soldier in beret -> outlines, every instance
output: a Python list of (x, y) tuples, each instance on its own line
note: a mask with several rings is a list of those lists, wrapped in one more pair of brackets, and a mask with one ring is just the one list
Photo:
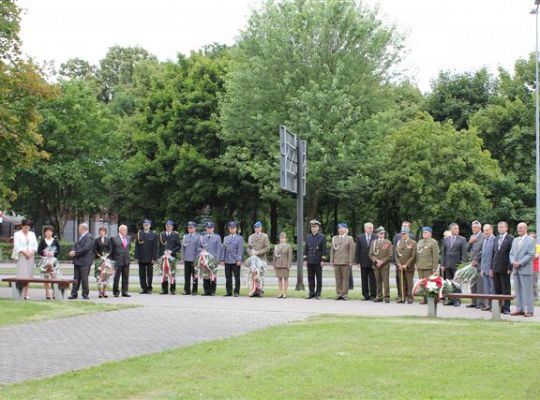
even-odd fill
[(338, 234), (332, 238), (332, 246), (330, 252), (330, 262), (334, 268), (336, 283), (336, 300), (347, 300), (349, 288), (349, 276), (355, 255), (355, 246), (354, 239), (347, 234), (348, 230), (346, 223), (340, 223), (338, 226)]
[(152, 293), (153, 265), (157, 258), (158, 244), (158, 239), (156, 234), (150, 230), (152, 221), (146, 218), (143, 222), (143, 229), (138, 231), (135, 244), (135, 257), (138, 261), (139, 267), (139, 275), (141, 290), (141, 294), (148, 294)]
[(223, 240), (223, 260), (225, 268), (226, 288), (226, 292), (225, 296), (229, 297), (233, 295), (233, 275), (234, 277), (234, 297), (238, 297), (240, 290), (240, 276), (241, 268), (244, 252), (244, 242), (242, 236), (237, 234), (237, 225), (235, 221), (231, 221), (226, 225), (229, 233)]
[(390, 303), (389, 273), (392, 256), (392, 243), (385, 238), (385, 230), (382, 226), (376, 229), (377, 239), (372, 242), (369, 255), (370, 258), (373, 262), (373, 269), (375, 274), (377, 289), (377, 297), (374, 302), (383, 302), (383, 290), (384, 292), (384, 303)]
[(396, 267), (400, 275), (401, 291), (401, 297), (398, 301), (398, 303), (405, 303), (412, 304), (414, 300), (412, 295), (412, 291), (414, 283), (414, 270), (416, 255), (416, 242), (409, 237), (410, 228), (404, 227), (400, 231), (401, 237), (397, 242), (395, 255)]
[[(159, 241), (159, 252), (161, 257), (167, 249), (171, 251), (171, 257), (176, 261), (177, 255), (181, 248), (180, 236), (179, 236), (178, 232), (173, 230), (174, 225), (174, 221), (168, 220), (165, 225), (165, 231), (160, 232)], [(169, 294), (169, 285), (171, 295), (176, 294), (176, 281), (170, 283), (167, 278), (162, 281), (162, 290), (160, 294)]]
[[(215, 227), (215, 223), (210, 221), (206, 223), (206, 234), (200, 235), (198, 254), (203, 248), (219, 263), (223, 256), (223, 248), (221, 238), (219, 234), (214, 233)], [(217, 274), (215, 280), (207, 279), (203, 279), (203, 283), (204, 293), (205, 296), (215, 296), (217, 285)]]
[[(418, 271), (418, 275), (419, 279), (427, 278), (435, 272), (438, 266), (439, 260), (439, 249), (438, 242), (432, 238), (432, 228), (428, 226), (424, 226), (422, 229), (422, 239), (417, 243), (416, 262), (416, 268)], [(419, 304), (426, 304), (427, 300), (425, 297)]]
[[(195, 263), (199, 255), (198, 250), (199, 248), (200, 236), (196, 231), (197, 224), (193, 221), (189, 221), (186, 226), (187, 229), (187, 233), (183, 235), (182, 244), (182, 252), (184, 264), (184, 290), (183, 295), (197, 295), (198, 291), (198, 278)], [(192, 280), (192, 286), (190, 285)]]
[(311, 299), (314, 298), (318, 300), (320, 299), (322, 288), (322, 261), (326, 254), (326, 240), (324, 235), (320, 231), (321, 223), (316, 220), (310, 220), (310, 227), (311, 233), (307, 234), (304, 255), (304, 259), (307, 263), (308, 278), (309, 294), (307, 299)]

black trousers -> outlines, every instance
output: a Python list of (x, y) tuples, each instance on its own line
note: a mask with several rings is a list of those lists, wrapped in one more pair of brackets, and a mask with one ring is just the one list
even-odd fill
[(376, 298), (376, 281), (374, 272), (372, 267), (361, 267), (360, 270), (361, 274), (362, 294), (365, 299)]
[[(188, 294), (192, 293), (197, 294), (198, 290), (198, 279), (195, 270), (194, 261), (184, 261), (184, 293)], [(193, 285), (190, 291), (191, 279), (193, 279)]]
[(209, 295), (215, 295), (216, 291), (217, 284), (217, 280), (215, 281), (213, 281), (209, 279), (203, 279), (203, 284), (204, 294), (208, 296)]
[(313, 264), (307, 263), (308, 278), (309, 296), (320, 296), (322, 289), (322, 268), (321, 264)]
[[(511, 284), (510, 275), (506, 272), (501, 273), (497, 272), (494, 272), (493, 275), (494, 290), (495, 294), (500, 294), (511, 295)], [(510, 300), (503, 302), (502, 307), (501, 307), (503, 311), (510, 311)]]
[(354, 288), (354, 282), (353, 271), (352, 267), (353, 266), (349, 267), (349, 290), (353, 290)]
[(89, 297), (89, 280), (90, 266), (80, 266), (74, 265), (74, 281), (71, 294), (73, 297), (77, 297), (78, 295), (79, 288), (82, 282), (82, 297)]
[(122, 279), (122, 286), (121, 290), (122, 294), (128, 294), (129, 278), (129, 264), (122, 266), (116, 266), (114, 278), (113, 283), (113, 294), (119, 294), (119, 286), (120, 276)]
[(227, 294), (232, 294), (233, 286), (233, 275), (234, 277), (234, 293), (239, 295), (240, 289), (240, 275), (241, 267), (236, 264), (229, 264), (225, 263), (226, 290)]
[(148, 292), (153, 290), (152, 286), (153, 274), (153, 264), (150, 262), (139, 262), (139, 275), (140, 285), (143, 292)]

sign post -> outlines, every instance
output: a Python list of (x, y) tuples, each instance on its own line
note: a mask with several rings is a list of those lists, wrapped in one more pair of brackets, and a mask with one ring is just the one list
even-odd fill
[(297, 277), (296, 290), (305, 290), (303, 279), (303, 247), (304, 219), (303, 202), (305, 194), (306, 176), (306, 142), (287, 130), (286, 126), (280, 126), (280, 185), (282, 189), (296, 194), (297, 198), (297, 225), (296, 229), (297, 235)]

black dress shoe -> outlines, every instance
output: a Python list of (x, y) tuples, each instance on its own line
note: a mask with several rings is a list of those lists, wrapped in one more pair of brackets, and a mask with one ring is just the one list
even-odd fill
[(85, 300), (89, 300), (89, 297), (87, 296), (83, 296), (82, 299)]
[(224, 297), (232, 297), (232, 294), (231, 293), (227, 293), (222, 296)]
[(474, 304), (470, 304), (466, 305), (466, 308), (476, 308), (478, 307)]
[(320, 296), (316, 296), (315, 298), (316, 300), (320, 300), (322, 298)]
[(67, 298), (70, 300), (73, 300), (78, 298), (78, 296), (75, 296), (71, 295)]
[(307, 297), (305, 298), (307, 299), (311, 299), (315, 298), (315, 295), (311, 295), (311, 294)]
[(234, 293), (234, 297), (239, 297), (239, 293)]
[(131, 295), (127, 293), (123, 293), (122, 296), (123, 297), (131, 297)]
[(386, 303), (390, 303), (390, 299), (384, 299), (385, 304)]
[(149, 294), (147, 293), (149, 292), (144, 290), (139, 293), (140, 294)]
[(361, 300), (364, 301), (369, 301), (372, 299), (368, 297), (365, 297)]
[(191, 295), (191, 292), (183, 292), (182, 295)]

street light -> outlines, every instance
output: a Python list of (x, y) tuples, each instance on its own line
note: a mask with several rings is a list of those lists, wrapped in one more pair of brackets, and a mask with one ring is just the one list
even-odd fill
[(540, 242), (540, 167), (540, 120), (539, 97), (539, 54), (538, 31), (538, 17), (540, 4), (540, 0), (535, 0), (536, 8), (532, 9), (530, 13), (535, 15), (535, 93), (535, 129), (536, 161), (536, 229), (537, 234), (536, 241), (538, 245)]

